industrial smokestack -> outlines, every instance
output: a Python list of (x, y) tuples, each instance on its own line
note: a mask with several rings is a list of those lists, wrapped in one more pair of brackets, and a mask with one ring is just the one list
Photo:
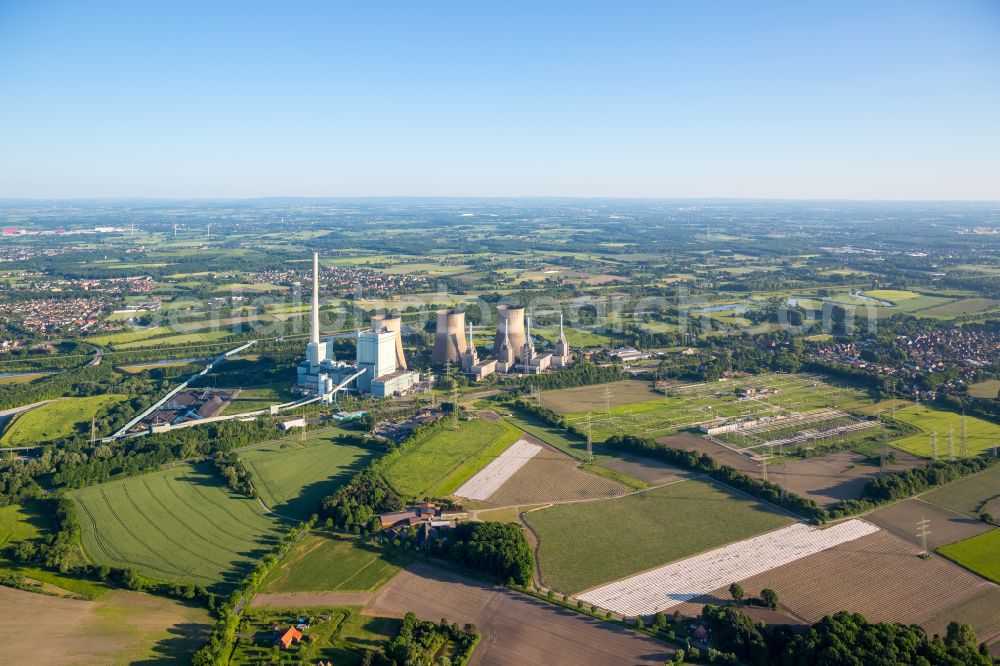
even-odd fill
[(380, 330), (384, 328), (393, 332), (395, 336), (396, 360), (397, 370), (406, 370), (407, 366), (404, 354), (401, 338), (401, 332), (402, 322), (400, 317), (396, 317), (384, 315), (376, 315), (372, 317), (372, 329), (376, 331)]
[(318, 346), (320, 333), (319, 314), (319, 271), (318, 252), (313, 252), (313, 290), (311, 316), (311, 322), (310, 341)]
[(492, 353), (497, 356), (503, 343), (506, 329), (506, 333), (517, 359), (520, 360), (522, 355), (522, 348), (526, 340), (524, 321), (525, 311), (523, 307), (506, 305), (499, 305), (497, 311), (497, 329)]
[(437, 311), (437, 317), (434, 349), (432, 355), (432, 362), (438, 363), (453, 362), (459, 362), (466, 349), (466, 342), (464, 337), (465, 311), (444, 309)]

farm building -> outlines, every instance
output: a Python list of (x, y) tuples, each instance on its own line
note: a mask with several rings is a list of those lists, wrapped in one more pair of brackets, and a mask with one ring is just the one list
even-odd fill
[(302, 633), (294, 627), (289, 627), (286, 631), (279, 636), (275, 641), (275, 645), (279, 646), (283, 649), (289, 649), (292, 645), (301, 641), (302, 639)]

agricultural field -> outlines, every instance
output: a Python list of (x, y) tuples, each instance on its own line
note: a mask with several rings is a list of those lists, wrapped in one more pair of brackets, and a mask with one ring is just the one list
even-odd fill
[(316, 532), (298, 542), (281, 564), (269, 577), (262, 588), (263, 593), (282, 593), (344, 591), (373, 591), (395, 576), (407, 561), (404, 556), (396, 552), (386, 553), (382, 549), (355, 538), (331, 533), (320, 533)]
[(922, 539), (917, 536), (918, 522), (925, 519), (929, 521), (930, 534), (927, 538), (928, 549), (932, 549), (981, 534), (989, 530), (990, 526), (985, 523), (927, 503), (918, 499), (911, 498), (885, 506), (867, 515), (866, 519), (899, 537), (917, 546), (922, 546)]
[(50, 441), (80, 433), (89, 433), (92, 418), (113, 404), (126, 400), (128, 396), (110, 394), (87, 397), (63, 397), (19, 414), (7, 426), (0, 437), (0, 444), (7, 446), (27, 446)]
[(9, 612), (0, 613), (0, 630), (6, 636), (3, 661), (10, 664), (70, 663), (81, 666), (98, 666), (136, 664), (189, 664), (192, 653), (204, 644), (213, 623), (205, 609), (165, 598), (137, 592), (115, 590), (96, 600), (69, 599), (0, 587), (0, 606)]
[(94, 563), (117, 567), (130, 567), (149, 578), (171, 582), (196, 584), (221, 590), (241, 577), (263, 554), (271, 549), (287, 523), (273, 514), (267, 514), (256, 500), (234, 494), (223, 485), (209, 462), (196, 465), (187, 465), (72, 491), (67, 495), (79, 505), (83, 548)]
[(955, 543), (938, 548), (938, 552), (942, 555), (962, 566), (1000, 585), (1000, 528), (994, 528), (986, 533)]
[[(958, 413), (939, 409), (925, 405), (911, 405), (904, 408), (895, 410), (895, 418), (921, 429), (921, 433), (902, 438), (893, 442), (893, 446), (923, 457), (930, 457), (932, 453), (931, 432), (936, 429), (937, 437), (937, 458), (945, 458), (948, 454), (949, 431), (954, 437), (954, 455), (961, 455), (962, 416)], [(968, 455), (975, 455), (991, 449), (1000, 442), (1000, 425), (972, 416), (965, 417), (968, 442)]]
[(170, 328), (166, 326), (157, 326), (159, 327), (146, 328), (129, 330), (117, 333), (96, 336), (87, 338), (87, 342), (98, 345), (116, 345), (132, 342), (139, 341), (170, 333)]
[(445, 426), (392, 462), (384, 472), (385, 480), (403, 497), (439, 496), (452, 493), (463, 483), (473, 476), (518, 439), (520, 431), (501, 420), (474, 419), (459, 424), (457, 431)]
[(691, 479), (613, 499), (558, 505), (524, 514), (526, 521), (539, 538), (538, 561), (543, 583), (562, 592), (573, 593), (713, 548), (790, 524), (793, 520), (756, 501), (735, 494), (711, 482)]
[(321, 500), (367, 465), (374, 454), (372, 450), (358, 446), (359, 439), (349, 431), (335, 429), (331, 432), (324, 431), (320, 434), (308, 434), (303, 438), (292, 437), (241, 453), (240, 458), (253, 476), (253, 484), (263, 502), (277, 513), (304, 520), (317, 511)]
[(987, 504), (1000, 497), (1000, 466), (996, 466), (982, 473), (961, 479), (955, 482), (932, 490), (920, 496), (923, 501), (964, 515), (975, 520)]
[(6, 374), (0, 373), (0, 385), (9, 384), (23, 384), (32, 382), (42, 377), (47, 376), (48, 373), (22, 373)]
[(610, 664), (627, 664), (637, 666), (661, 666), (674, 655), (674, 648), (660, 640), (574, 612), (554, 611), (553, 607), (529, 597), (424, 562), (414, 562), (374, 594), (363, 610), (366, 615), (399, 617), (411, 611), (421, 618), (445, 618), (453, 622), (475, 624), (483, 638), (469, 663), (476, 665), (517, 666), (531, 664), (561, 664), (579, 666), (602, 666)]
[(590, 590), (577, 597), (580, 601), (627, 616), (646, 616), (667, 610), (731, 582), (744, 579), (836, 546), (853, 541), (878, 531), (877, 527), (862, 520), (848, 520), (822, 529), (800, 523), (727, 545)]
[(959, 300), (949, 299), (942, 304), (919, 311), (921, 316), (945, 320), (968, 314), (991, 312), (1000, 307), (1000, 300), (985, 298), (967, 298)]
[(540, 398), (542, 405), (558, 413), (603, 410), (606, 405), (604, 394), (608, 392), (610, 404), (614, 407), (662, 398), (663, 394), (655, 391), (650, 381), (626, 380), (620, 382), (547, 391), (540, 392)]
[(115, 348), (122, 349), (133, 349), (164, 345), (171, 346), (187, 345), (191, 344), (200, 343), (216, 342), (232, 336), (229, 331), (210, 331), (206, 332), (181, 334), (149, 339), (143, 339), (131, 342), (117, 344)]
[[(988, 644), (1000, 639), (1000, 614), (996, 613), (1000, 598), (1000, 588), (936, 555), (926, 559), (918, 557), (919, 547), (882, 530), (875, 533), (737, 582), (751, 595), (766, 587), (777, 591), (780, 606), (801, 620), (811, 623), (840, 610), (860, 613), (871, 621), (922, 625), (929, 634), (944, 634), (948, 622), (955, 620), (969, 623), (981, 639)], [(727, 585), (679, 607), (682, 614), (698, 613), (705, 603), (725, 604), (729, 597)]]
[(988, 399), (996, 399), (1000, 393), (1000, 380), (995, 379), (985, 381), (970, 385), (968, 390), (970, 395), (977, 398)]
[[(720, 418), (752, 418), (773, 417), (824, 409), (852, 412), (872, 403), (865, 393), (817, 376), (803, 375), (763, 374), (712, 382), (674, 385), (667, 388), (667, 395), (661, 395), (636, 402), (625, 402), (606, 408), (603, 391), (592, 388), (591, 403), (598, 401), (600, 406), (589, 412), (594, 441), (601, 442), (613, 435), (622, 434), (651, 437), (674, 434)], [(579, 395), (566, 393), (580, 389), (563, 389), (541, 393), (543, 403), (566, 415), (568, 421), (580, 428), (585, 428), (588, 412), (579, 412), (573, 405), (578, 404)], [(742, 398), (734, 393), (737, 388), (762, 388), (768, 391), (759, 395)], [(623, 390), (623, 399), (637, 396), (637, 386), (626, 384)], [(608, 387), (613, 401), (618, 383)]]
[(513, 506), (575, 500), (608, 498), (622, 495), (629, 491), (628, 487), (614, 480), (590, 473), (580, 468), (578, 461), (550, 447), (540, 446), (541, 450), (483, 500), (497, 506)]

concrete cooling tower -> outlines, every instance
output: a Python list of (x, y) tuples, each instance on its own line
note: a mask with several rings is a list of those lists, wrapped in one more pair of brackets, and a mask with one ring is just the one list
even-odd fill
[(377, 331), (383, 328), (390, 330), (395, 334), (396, 365), (398, 370), (406, 370), (407, 366), (404, 354), (401, 338), (401, 334), (402, 322), (400, 317), (387, 315), (376, 315), (372, 317), (371, 326), (373, 331)]
[(449, 310), (437, 310), (437, 317), (434, 349), (432, 355), (432, 363), (444, 363), (448, 361), (455, 363), (460, 362), (461, 356), (466, 349), (466, 342), (464, 337), (465, 319), (465, 311)]
[(525, 319), (525, 308), (517, 306), (499, 305), (497, 312), (497, 330), (493, 347), (493, 355), (497, 356), (504, 339), (505, 323), (508, 337), (516, 357), (520, 360), (522, 353), (522, 348), (526, 340), (524, 323)]

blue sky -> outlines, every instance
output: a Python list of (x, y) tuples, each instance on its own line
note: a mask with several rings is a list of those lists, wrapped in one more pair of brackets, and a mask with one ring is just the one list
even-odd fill
[(0, 1), (0, 197), (126, 197), (381, 196), (385, 195), (867, 198), (878, 199), (1000, 199), (1000, 1), (936, 2), (521, 2), (277, 3), (99, 2)]

